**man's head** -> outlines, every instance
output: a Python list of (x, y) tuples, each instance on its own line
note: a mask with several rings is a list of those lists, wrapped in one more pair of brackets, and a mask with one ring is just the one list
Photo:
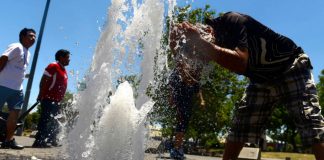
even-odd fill
[[(180, 39), (178, 44), (180, 49), (177, 51), (173, 52), (177, 70), (178, 70), (183, 80), (188, 84), (194, 84), (199, 82), (200, 80), (201, 73), (203, 68), (203, 64), (204, 62), (199, 59), (199, 56), (206, 54), (204, 53), (196, 52), (195, 47), (191, 47), (188, 43), (181, 43)], [(213, 28), (207, 25), (206, 25), (198, 23), (194, 25), (194, 27), (202, 38), (206, 41), (211, 42), (209, 43), (214, 43), (215, 39), (214, 37)]]
[(61, 64), (65, 66), (69, 65), (70, 59), (70, 53), (69, 51), (64, 49), (61, 49), (57, 51), (55, 55), (55, 60), (59, 62)]
[(36, 33), (34, 29), (26, 28), (25, 28), (21, 30), (19, 36), (19, 40), (22, 45), (26, 48), (28, 49), (29, 48), (35, 43), (36, 37)]
[(214, 43), (215, 41), (215, 37), (214, 30), (211, 26), (203, 24), (198, 23), (194, 26), (196, 26), (199, 32), (201, 37), (207, 41), (211, 43)]

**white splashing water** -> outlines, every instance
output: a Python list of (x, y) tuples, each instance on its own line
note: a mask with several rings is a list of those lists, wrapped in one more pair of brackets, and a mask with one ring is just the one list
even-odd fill
[[(67, 137), (68, 141), (68, 145), (69, 159), (82, 160), (82, 159), (91, 160), (137, 160), (144, 159), (144, 150), (145, 128), (143, 124), (146, 116), (154, 104), (145, 94), (146, 89), (153, 80), (153, 70), (155, 53), (160, 50), (160, 43), (164, 26), (165, 11), (168, 3), (170, 8), (176, 4), (173, 0), (166, 2), (162, 0), (112, 0), (111, 5), (108, 10), (108, 20), (97, 45), (91, 68), (86, 83), (87, 88), (78, 94), (74, 105), (79, 111), (77, 123)], [(141, 76), (141, 80), (138, 91), (138, 97), (135, 101), (133, 97), (133, 91), (130, 85), (126, 82), (122, 83), (113, 95), (109, 97), (110, 93), (114, 92), (115, 80), (125, 72), (132, 73), (140, 72)], [(165, 57), (160, 57), (157, 63), (165, 63)], [(140, 71), (134, 70), (140, 63)], [(139, 47), (139, 42), (145, 47)], [(172, 14), (169, 10), (168, 14)]]

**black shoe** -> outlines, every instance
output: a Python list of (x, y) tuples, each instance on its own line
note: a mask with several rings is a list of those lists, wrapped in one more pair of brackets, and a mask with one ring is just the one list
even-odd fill
[(34, 148), (49, 148), (52, 146), (45, 144), (47, 143), (42, 143), (34, 142), (32, 146)]
[(10, 141), (6, 141), (2, 143), (1, 147), (3, 148), (10, 149), (8, 148), (14, 149), (18, 149), (19, 150), (24, 149), (24, 146), (20, 145), (17, 144), (15, 140), (16, 139), (14, 139)]

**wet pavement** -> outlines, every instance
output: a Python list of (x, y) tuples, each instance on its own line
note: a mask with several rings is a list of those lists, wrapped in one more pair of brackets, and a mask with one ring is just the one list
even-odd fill
[(64, 149), (64, 147), (41, 148), (33, 148), (31, 147), (34, 141), (34, 138), (27, 137), (23, 136), (16, 136), (15, 138), (17, 143), (25, 146), (26, 147), (22, 150), (4, 149), (0, 149), (0, 159), (3, 160), (53, 160), (62, 160), (67, 159), (66, 155), (67, 155)]
[[(0, 149), (0, 160), (69, 160), (68, 155), (66, 151), (64, 146), (60, 147), (44, 148), (33, 148), (31, 147), (34, 140), (34, 138), (27, 137), (23, 136), (15, 136), (17, 143), (25, 146), (25, 149), (21, 150), (5, 149)], [(165, 160), (170, 159), (167, 153), (161, 155), (155, 154), (151, 154), (145, 153), (145, 157), (144, 160)], [(184, 155), (186, 156), (186, 160), (221, 160), (221, 157), (195, 156), (197, 155)], [(274, 159), (262, 159), (265, 160), (276, 160)], [(106, 159), (109, 160), (109, 158)]]
[[(15, 136), (17, 143), (25, 146), (26, 147), (22, 150), (4, 149), (0, 149), (0, 159), (3, 160), (69, 160), (69, 159), (64, 148), (64, 146), (60, 147), (44, 148), (33, 148), (31, 147), (34, 140), (34, 138), (27, 137), (23, 136)], [(167, 153), (161, 155), (145, 153), (145, 157), (144, 160), (165, 160), (170, 159)], [(186, 160), (218, 160), (222, 158), (200, 156), (190, 155), (186, 155)]]

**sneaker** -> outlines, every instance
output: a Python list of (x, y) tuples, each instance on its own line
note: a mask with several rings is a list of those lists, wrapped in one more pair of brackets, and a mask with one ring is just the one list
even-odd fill
[(19, 150), (24, 149), (24, 146), (20, 145), (16, 143), (15, 139), (14, 139), (10, 141), (6, 141), (2, 143), (1, 147), (6, 149), (10, 149), (8, 148), (13, 149), (18, 149)]
[(178, 149), (172, 148), (170, 151), (170, 157), (171, 159), (180, 160), (184, 160), (185, 159), (183, 149), (182, 148)]

